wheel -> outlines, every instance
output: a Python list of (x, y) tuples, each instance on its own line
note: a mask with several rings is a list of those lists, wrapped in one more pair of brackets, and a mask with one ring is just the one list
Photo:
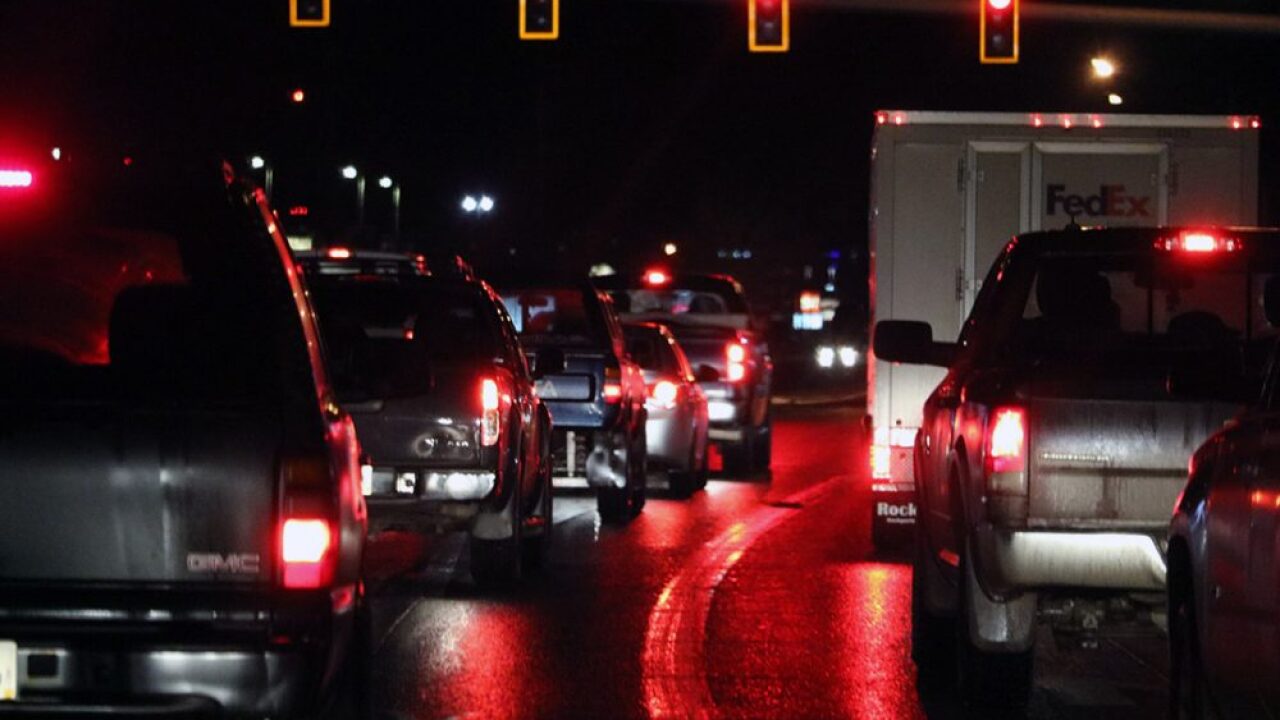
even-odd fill
[(638, 516), (643, 509), (647, 501), (647, 436), (643, 426), (641, 430), (633, 440), (629, 448), (628, 462), (629, 478), (632, 493), (631, 506), (632, 516)]
[(523, 537), (523, 562), (525, 567), (540, 568), (545, 566), (549, 550), (554, 523), (553, 518), (554, 500), (552, 479), (548, 464), (541, 480), (541, 486), (539, 490), (539, 506), (533, 517), (536, 521), (536, 527), (530, 528), (531, 532), (526, 532)]
[(765, 421), (757, 431), (753, 451), (754, 470), (766, 471), (770, 468), (772, 460), (772, 419), (771, 414), (766, 416)]
[(1171, 661), (1169, 700), (1169, 717), (1179, 720), (1204, 720), (1216, 717), (1204, 681), (1203, 667), (1190, 581), (1184, 566), (1182, 570), (1171, 575), (1169, 594), (1169, 630)]
[[(373, 709), (370, 666), (372, 659), (372, 634), (371, 617), (364, 599), (359, 598), (354, 612), (352, 634), (346, 654), (347, 659), (335, 682), (334, 692), (330, 702), (321, 717), (327, 720), (369, 720), (374, 716)], [(309, 713), (301, 717), (312, 717)]]
[(755, 434), (748, 428), (743, 430), (743, 440), (736, 442), (722, 444), (721, 449), (724, 471), (726, 475), (738, 477), (750, 476), (753, 471)]
[(472, 577), (482, 590), (507, 589), (520, 581), (523, 570), (523, 538), (522, 495), (520, 484), (516, 479), (508, 500), (508, 505), (504, 513), (510, 513), (512, 533), (508, 538), (490, 539), (471, 537), (469, 547)]
[(602, 520), (607, 523), (614, 524), (626, 523), (632, 516), (631, 508), (633, 496), (630, 488), (600, 487), (597, 491), (597, 508)]
[(924, 563), (931, 562), (925, 541), (921, 538), (916, 541), (916, 550), (913, 566), (911, 605), (911, 653), (918, 670), (918, 675), (922, 684), (929, 681), (946, 679), (949, 668), (953, 667), (956, 646), (955, 623), (953, 619), (934, 615), (929, 609), (925, 599), (928, 570)]
[(969, 707), (989, 712), (1020, 713), (1028, 706), (1033, 685), (1033, 666), (1034, 650), (1007, 653), (986, 651), (975, 646), (970, 637), (968, 603), (969, 583), (973, 582), (972, 573), (965, 568), (969, 560), (965, 557), (962, 561), (959, 614), (955, 624), (957, 680), (961, 697)]

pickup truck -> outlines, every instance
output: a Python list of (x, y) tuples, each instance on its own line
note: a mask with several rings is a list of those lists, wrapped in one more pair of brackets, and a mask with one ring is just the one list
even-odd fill
[(553, 472), (559, 485), (580, 481), (596, 491), (599, 515), (606, 523), (627, 522), (642, 510), (646, 500), (647, 463), (646, 414), (647, 387), (640, 367), (627, 355), (624, 334), (610, 298), (585, 281), (566, 284), (505, 285), (499, 292), (538, 380), (535, 390), (552, 415), (552, 452), (556, 459)]
[[(963, 694), (974, 705), (1025, 704), (1032, 686), (1033, 642), (1038, 621), (1085, 641), (1114, 623), (1140, 623), (1163, 611), (1166, 572), (1165, 531), (1193, 451), (1239, 410), (1251, 379), (1259, 376), (1274, 335), (1260, 309), (1273, 263), (1262, 266), (1273, 239), (1260, 233), (1209, 228), (1071, 229), (1018, 236), (1007, 243), (989, 272), (957, 342), (935, 342), (927, 323), (882, 320), (875, 328), (875, 353), (883, 361), (944, 366), (947, 374), (926, 401), (914, 451), (918, 519), (913, 588), (913, 653), (922, 673), (958, 666)], [(936, 661), (955, 652), (961, 661), (944, 665)], [(1188, 382), (1208, 375), (1218, 382)]]
[(772, 455), (772, 417), (770, 411), (773, 365), (767, 341), (750, 314), (743, 289), (733, 278), (722, 275), (673, 274), (661, 269), (650, 269), (637, 279), (619, 275), (595, 278), (596, 285), (610, 293), (623, 319), (629, 322), (653, 321), (667, 325), (685, 351), (708, 402), (710, 440), (719, 443), (725, 471), (733, 476), (768, 470)]

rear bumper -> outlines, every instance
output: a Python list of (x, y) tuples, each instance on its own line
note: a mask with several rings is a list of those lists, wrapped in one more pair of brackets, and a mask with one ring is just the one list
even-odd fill
[(1166, 564), (1164, 554), (1156, 537), (1139, 531), (1120, 532), (1006, 531), (984, 525), (977, 530), (976, 543), (978, 568), (985, 588), (999, 594), (1042, 588), (1084, 588), (1147, 591), (1159, 591), (1165, 588)]
[(433, 533), (448, 532), (470, 527), (486, 501), (453, 501), (427, 500), (416, 498), (394, 498), (371, 496), (366, 498), (368, 509), (368, 527), (371, 535), (390, 530), (411, 530), (416, 532)]
[[(108, 717), (214, 717), (219, 712), (255, 716), (299, 713), (313, 707), (318, 691), (319, 666), (300, 653), (223, 649), (168, 647), (127, 650), (86, 650), (45, 645), (19, 648), (17, 702), (0, 702), (0, 716)], [(45, 662), (40, 677), (31, 677), (29, 657), (56, 658), (56, 662)], [(55, 665), (55, 673), (46, 672)]]

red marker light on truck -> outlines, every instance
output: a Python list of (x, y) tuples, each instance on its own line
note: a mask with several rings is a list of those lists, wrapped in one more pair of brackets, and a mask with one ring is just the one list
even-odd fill
[(334, 247), (327, 250), (327, 257), (331, 259), (348, 259), (352, 257), (352, 253), (350, 249), (342, 247)]
[(1238, 238), (1221, 236), (1207, 231), (1185, 231), (1176, 236), (1164, 238), (1156, 241), (1156, 248), (1170, 252), (1178, 252), (1190, 254), (1207, 254), (1223, 252), (1229, 253), (1238, 251), (1242, 249), (1242, 243)]
[(658, 269), (651, 269), (645, 273), (645, 282), (649, 285), (664, 285), (670, 282), (671, 278), (665, 271)]
[(281, 529), (281, 558), (283, 569), (283, 585), (290, 588), (321, 588), (329, 582), (331, 574), (330, 551), (332, 540), (329, 524), (326, 520), (291, 518), (285, 521)]

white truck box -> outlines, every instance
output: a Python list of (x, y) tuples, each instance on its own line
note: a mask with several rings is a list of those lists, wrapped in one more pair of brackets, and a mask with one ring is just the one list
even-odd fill
[[(1017, 233), (1065, 227), (1072, 219), (1084, 226), (1179, 225), (1251, 225), (1257, 223), (1258, 118), (1239, 116), (883, 111), (877, 113), (872, 149), (869, 231), (871, 322), (890, 319), (929, 321), (937, 340), (955, 340), (986, 272), (1001, 248)], [(872, 430), (871, 461), (876, 524), (909, 524), (914, 522), (912, 448), (926, 398), (945, 375), (943, 369), (882, 362), (871, 357), (867, 400)]]

